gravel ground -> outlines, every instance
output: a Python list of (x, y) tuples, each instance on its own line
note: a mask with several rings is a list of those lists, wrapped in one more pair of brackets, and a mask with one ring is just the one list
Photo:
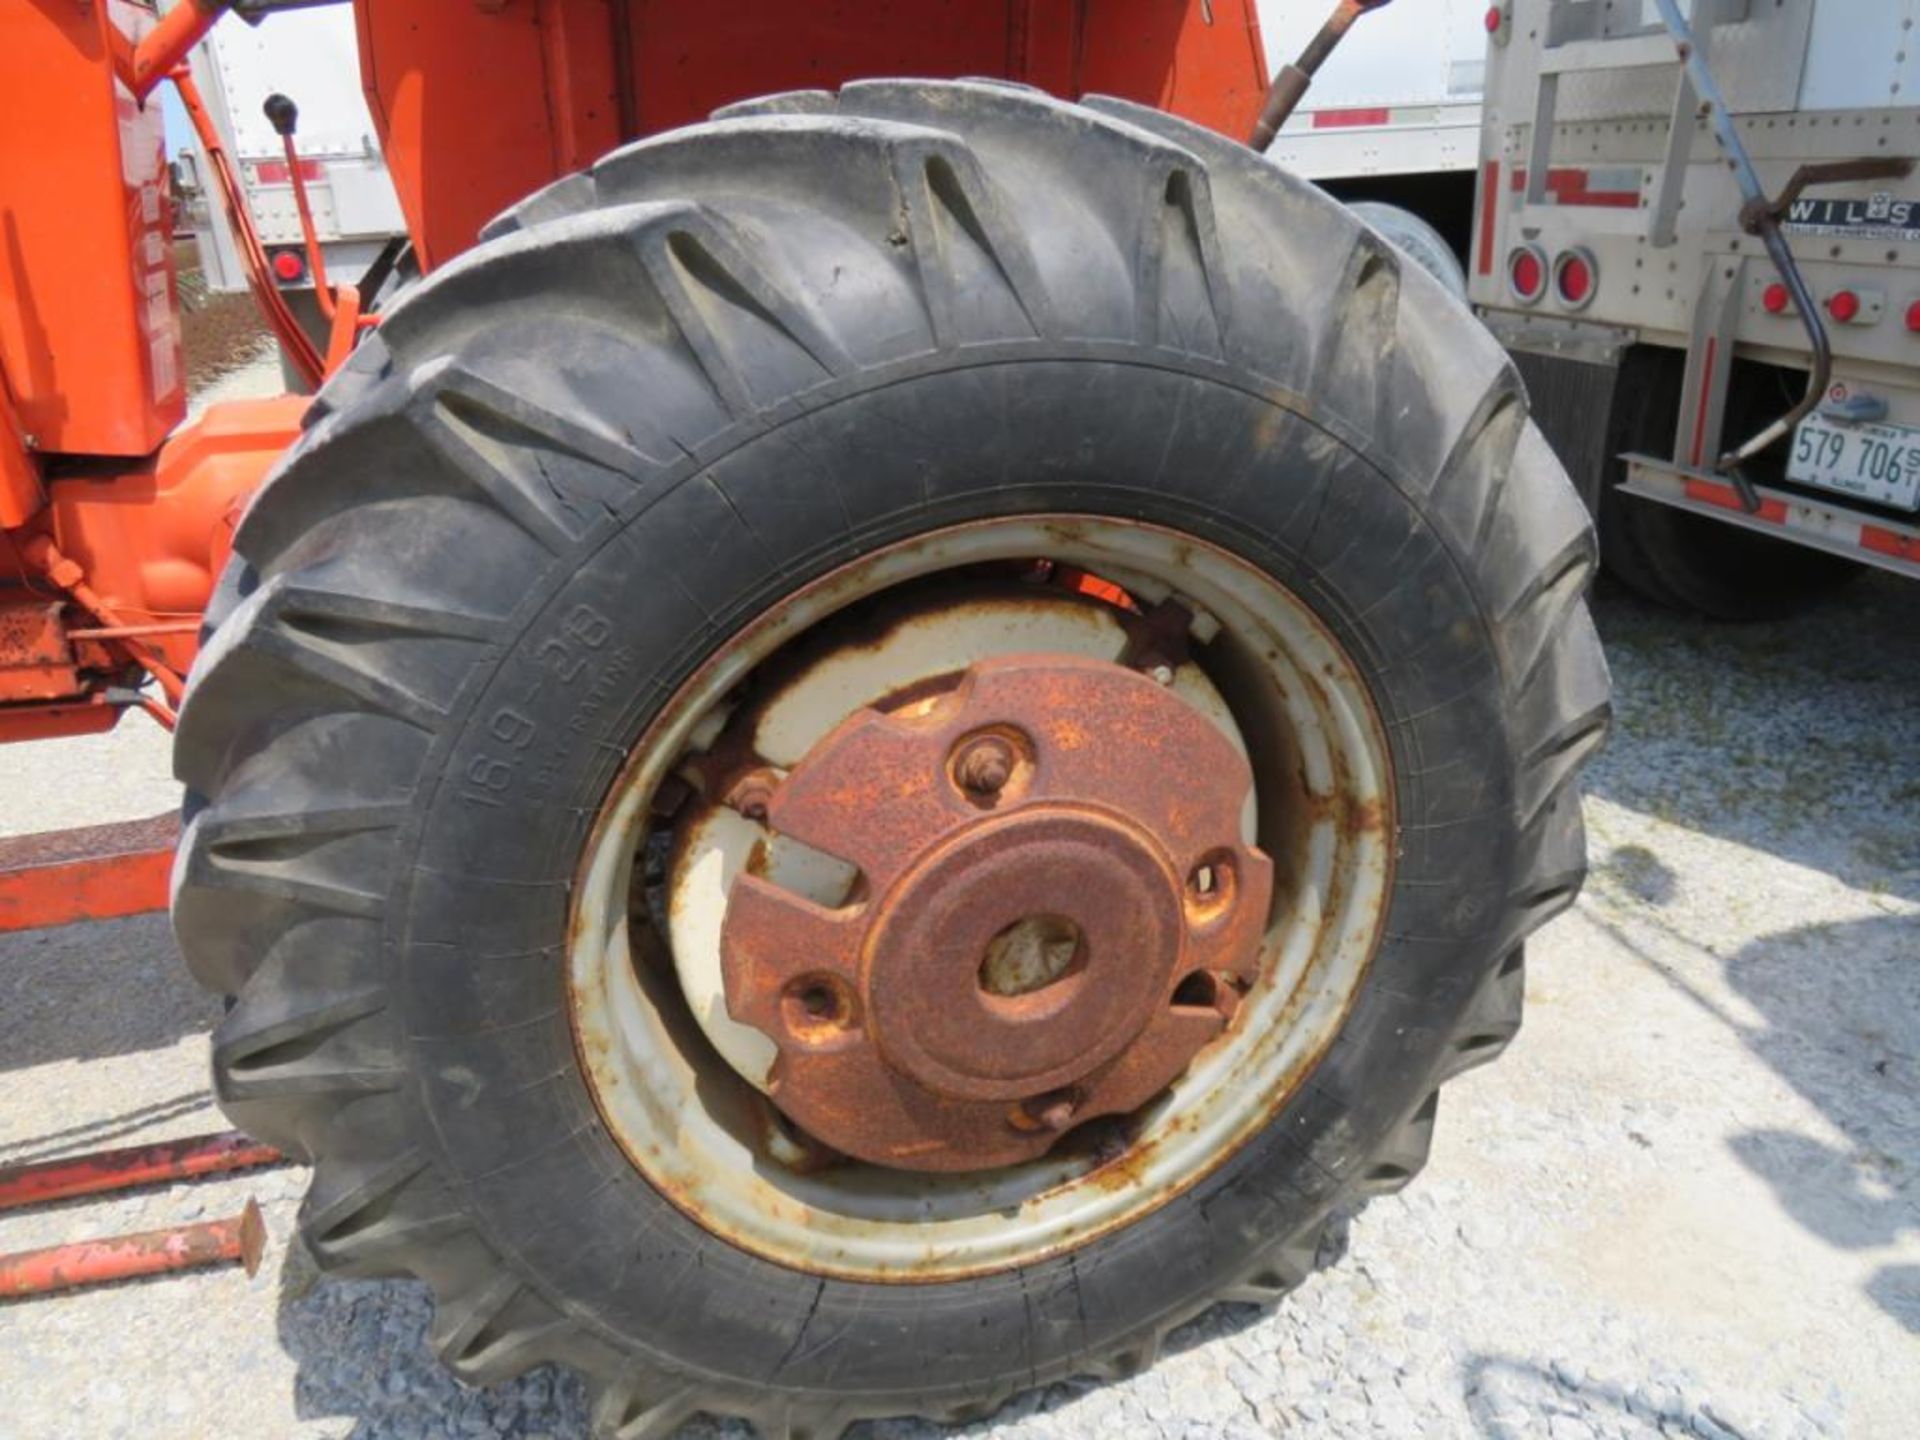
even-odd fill
[[(1587, 807), (1595, 875), (1579, 906), (1531, 946), (1528, 1025), (1503, 1061), (1449, 1086), (1431, 1167), (1411, 1190), (1346, 1217), (1321, 1271), (1275, 1316), (1221, 1309), (1177, 1336), (1159, 1368), (1126, 1384), (1056, 1386), (961, 1434), (998, 1437), (1489, 1436), (1911, 1436), (1920, 1410), (1920, 768), (1920, 591), (1872, 575), (1841, 599), (1784, 627), (1734, 629), (1690, 623), (1604, 592), (1597, 607), (1619, 687), (1616, 741), (1591, 774)], [(286, 1245), (305, 1174), (291, 1168), (0, 1218), (0, 1249), (229, 1213), (257, 1194), (274, 1238), (259, 1276), (221, 1270), (0, 1307), (0, 1431), (11, 1436), (577, 1436), (585, 1429), (581, 1387), (549, 1372), (487, 1391), (466, 1390), (439, 1371), (424, 1344), (425, 1300), (411, 1284), (320, 1282)], [(220, 1009), (181, 974), (162, 918), (149, 917), (0, 939), (0, 1162), (218, 1127), (206, 1090), (206, 1037)], [(142, 720), (115, 736), (0, 749), (5, 830), (147, 814), (170, 802), (164, 738)], [(933, 1427), (902, 1421), (870, 1427), (887, 1440), (930, 1437)]]
[(176, 242), (174, 256), (189, 388), (199, 396), (273, 344), (253, 297), (248, 291), (218, 292), (209, 290), (195, 241)]

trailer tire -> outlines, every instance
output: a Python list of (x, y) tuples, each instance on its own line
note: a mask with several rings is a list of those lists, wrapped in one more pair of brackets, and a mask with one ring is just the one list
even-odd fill
[(1863, 567), (1840, 557), (1747, 531), (1635, 496), (1622, 495), (1610, 487), (1603, 497), (1600, 527), (1608, 572), (1644, 598), (1669, 608), (1725, 622), (1757, 622), (1791, 617), (1857, 578)]
[[(1686, 354), (1678, 350), (1641, 346), (1627, 352), (1615, 388), (1616, 400), (1602, 476), (1598, 522), (1604, 566), (1612, 577), (1652, 603), (1720, 621), (1747, 622), (1787, 618), (1858, 577), (1863, 567), (1840, 557), (1745, 530), (1617, 490), (1625, 478), (1624, 452), (1668, 454), (1678, 417)], [(1757, 430), (1781, 404), (1779, 387), (1743, 362), (1737, 362), (1723, 426), (1727, 437), (1743, 437)]]
[(1436, 279), (1446, 290), (1463, 304), (1467, 303), (1468, 283), (1464, 264), (1439, 230), (1419, 215), (1402, 207), (1376, 201), (1361, 200), (1351, 203), (1353, 212)]
[[(175, 873), (174, 928), (196, 977), (239, 1000), (214, 1037), (215, 1089), (234, 1123), (315, 1165), (301, 1233), (324, 1269), (423, 1279), (437, 1300), (430, 1341), (460, 1377), (483, 1384), (555, 1360), (591, 1377), (597, 1430), (629, 1440), (669, 1434), (696, 1411), (747, 1417), (769, 1436), (831, 1436), (861, 1416), (981, 1417), (1014, 1393), (1081, 1373), (1119, 1377), (1151, 1364), (1166, 1333), (1222, 1299), (1270, 1305), (1309, 1271), (1330, 1211), (1404, 1185), (1426, 1160), (1441, 1082), (1500, 1053), (1519, 1026), (1525, 937), (1573, 901), (1585, 868), (1576, 772), (1605, 735), (1609, 683), (1583, 597), (1598, 559), (1587, 515), (1535, 428), (1507, 357), (1463, 307), (1320, 192), (1215, 134), (1122, 101), (1070, 106), (1017, 86), (900, 81), (771, 98), (627, 149), (525, 201), (405, 298), (317, 397), (305, 432), (250, 509), (212, 606), (176, 742), (188, 818)], [(1390, 757), (1395, 860), (1373, 950), (1331, 1045), (1248, 1140), (1143, 1219), (1027, 1265), (923, 1284), (867, 1284), (771, 1263), (708, 1232), (628, 1163), (584, 1083), (562, 982), (575, 863), (625, 750), (714, 648), (794, 588), (884, 544), (991, 517), (1068, 513), (1174, 528), (1264, 573), (1307, 606), (1362, 673)]]

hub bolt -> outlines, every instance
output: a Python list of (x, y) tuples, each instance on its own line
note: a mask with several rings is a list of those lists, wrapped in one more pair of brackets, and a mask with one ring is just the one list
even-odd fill
[(1033, 1124), (1039, 1128), (1056, 1132), (1066, 1130), (1078, 1106), (1078, 1099), (1071, 1090), (1063, 1090), (1032, 1097), (1022, 1107)]
[(762, 821), (766, 819), (769, 803), (782, 778), (779, 772), (769, 767), (761, 767), (750, 771), (740, 777), (727, 792), (724, 803), (745, 818)]
[(1165, 686), (1171, 685), (1175, 677), (1174, 671), (1170, 666), (1163, 664), (1158, 664), (1151, 667), (1147, 672), (1150, 678), (1160, 685)]
[(1015, 759), (1012, 747), (1001, 737), (988, 735), (972, 740), (963, 746), (955, 762), (955, 778), (963, 789), (977, 796), (995, 795), (1006, 785), (1012, 774)]

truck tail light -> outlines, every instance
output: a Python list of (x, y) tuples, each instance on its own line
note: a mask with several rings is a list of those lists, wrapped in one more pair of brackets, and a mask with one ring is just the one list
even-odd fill
[(1598, 274), (1597, 263), (1590, 251), (1582, 247), (1574, 247), (1559, 253), (1554, 262), (1553, 279), (1557, 297), (1564, 306), (1571, 309), (1581, 308), (1591, 302), (1597, 288)]
[(1833, 319), (1842, 323), (1850, 323), (1860, 314), (1861, 300), (1857, 293), (1849, 289), (1843, 289), (1833, 293), (1826, 301), (1827, 308)]
[(1538, 301), (1544, 293), (1549, 275), (1549, 268), (1545, 254), (1538, 246), (1527, 244), (1514, 247), (1507, 259), (1507, 274), (1510, 289), (1517, 299), (1528, 304)]
[(306, 276), (306, 267), (303, 257), (295, 250), (282, 250), (272, 255), (271, 264), (275, 276), (283, 283), (296, 283)]
[(1779, 315), (1785, 313), (1789, 307), (1791, 298), (1786, 286), (1779, 282), (1772, 282), (1766, 286), (1762, 294), (1762, 306), (1770, 314)]

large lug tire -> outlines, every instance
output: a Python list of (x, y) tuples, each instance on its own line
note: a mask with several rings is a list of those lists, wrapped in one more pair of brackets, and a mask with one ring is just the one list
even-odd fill
[[(553, 1359), (588, 1374), (605, 1434), (660, 1436), (698, 1410), (749, 1417), (768, 1435), (830, 1435), (862, 1415), (977, 1416), (1026, 1387), (1150, 1364), (1164, 1333), (1221, 1299), (1270, 1303), (1304, 1276), (1333, 1207), (1400, 1187), (1424, 1162), (1442, 1081), (1499, 1053), (1519, 1027), (1524, 938), (1574, 899), (1585, 865), (1575, 773), (1604, 737), (1609, 684), (1583, 597), (1596, 562), (1593, 534), (1500, 349), (1452, 297), (1324, 195), (1211, 132), (1118, 101), (1069, 106), (1009, 85), (883, 82), (771, 99), (622, 151), (509, 211), (482, 245), (416, 287), (318, 397), (307, 428), (242, 525), (177, 737), (189, 821), (175, 875), (174, 927), (196, 976), (238, 1000), (214, 1040), (217, 1095), (235, 1123), (315, 1164), (301, 1232), (320, 1264), (341, 1274), (419, 1276), (436, 1294), (432, 1343), (460, 1376), (483, 1383)], [(717, 645), (795, 587), (878, 547), (961, 522), (1026, 513), (1119, 517), (1182, 532), (1233, 554), (1301, 598), (1363, 673), (1391, 761), (1395, 860), (1379, 941), (1333, 1044), (1252, 1138), (1143, 1220), (1032, 1264), (923, 1284), (870, 1284), (783, 1267), (717, 1238), (660, 1194), (613, 1141), (582, 1076), (562, 986), (573, 871), (626, 748)]]

